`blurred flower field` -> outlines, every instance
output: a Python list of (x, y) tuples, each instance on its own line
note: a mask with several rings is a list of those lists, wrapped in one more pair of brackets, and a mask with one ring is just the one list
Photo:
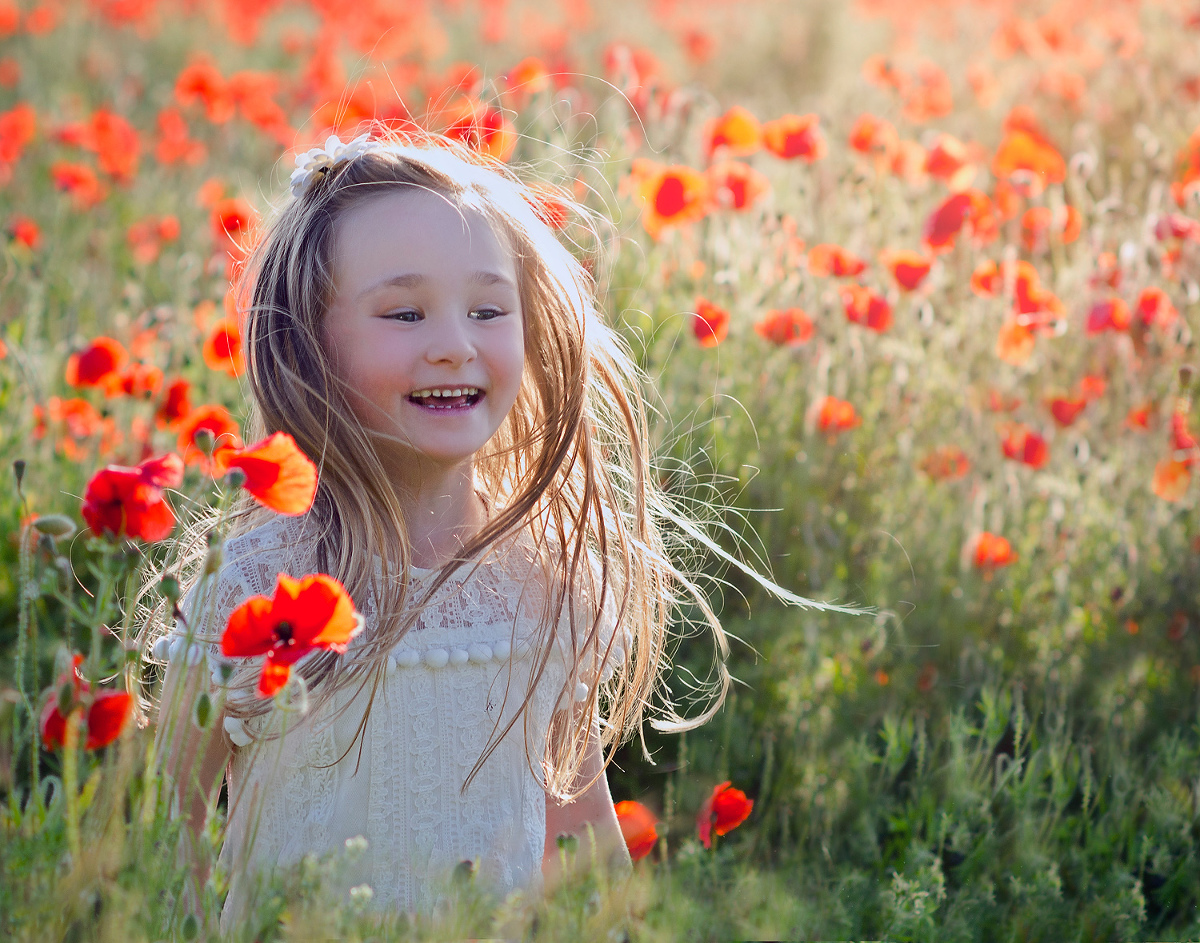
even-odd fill
[[(635, 876), (616, 886), (594, 873), (541, 904), (474, 899), (429, 923), (378, 926), (360, 905), (322, 898), (320, 861), (285, 876), (239, 939), (389, 938), (1067, 940), (1200, 939), (1200, 420), (1192, 415), (1200, 308), (1200, 4), (1175, 0), (753, 2), (424, 0), (0, 0), (0, 455), (8, 476), (0, 491), (0, 936), (7, 940), (192, 940), (208, 931), (185, 916), (173, 825), (129, 694), (157, 670), (140, 658), (132, 600), (139, 562), (157, 562), (176, 521), (226, 491), (204, 454), (206, 435), (242, 446), (241, 337), (228, 281), (303, 150), (380, 124), (445, 132), (545, 183), (542, 211), (602, 277), (608, 311), (650, 378), (663, 480), (681, 499), (720, 506), (727, 547), (800, 594), (873, 608), (860, 618), (782, 608), (736, 569), (706, 561), (733, 645), (734, 694), (710, 728), (673, 738), (646, 731), (654, 765), (631, 742), (609, 774), (615, 800), (637, 802)], [(567, 193), (605, 220), (599, 245), (562, 208)], [(677, 670), (703, 677), (713, 656), (682, 639)], [(137, 515), (112, 518), (113, 493), (141, 495)], [(140, 469), (90, 482), (108, 464)], [(219, 904), (218, 874), (204, 904)]]

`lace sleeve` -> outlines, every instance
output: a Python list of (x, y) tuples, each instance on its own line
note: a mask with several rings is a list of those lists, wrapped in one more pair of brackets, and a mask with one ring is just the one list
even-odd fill
[(222, 683), (221, 671), (225, 661), (220, 649), (220, 639), (230, 614), (250, 593), (236, 563), (231, 562), (225, 564), (215, 576), (200, 579), (181, 599), (179, 608), (182, 615), (170, 632), (155, 644), (154, 654), (157, 661), (181, 662), (189, 666), (198, 665), (203, 658), (207, 660), (214, 684)]
[[(570, 616), (565, 610), (558, 623), (558, 640), (560, 652), (565, 662), (568, 674), (575, 677), (574, 698), (576, 702), (585, 700), (597, 674), (601, 684), (607, 683), (624, 660), (632, 642), (630, 631), (617, 625), (619, 605), (615, 592), (611, 586), (606, 591), (601, 607), (597, 638), (594, 645), (585, 646), (584, 642), (591, 631), (591, 619), (596, 611), (595, 605), (590, 601), (592, 593), (586, 592), (581, 593), (584, 603), (578, 607), (575, 630), (576, 640), (572, 641)], [(592, 585), (599, 586), (599, 566), (593, 563), (593, 570), (596, 575)]]

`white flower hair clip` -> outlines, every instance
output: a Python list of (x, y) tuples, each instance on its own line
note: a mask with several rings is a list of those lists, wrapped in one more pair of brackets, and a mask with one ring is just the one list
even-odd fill
[(298, 168), (293, 171), (290, 180), (291, 193), (297, 198), (301, 197), (316, 181), (320, 176), (357, 157), (375, 145), (368, 132), (350, 141), (343, 143), (337, 135), (331, 135), (323, 147), (315, 147), (294, 158)]

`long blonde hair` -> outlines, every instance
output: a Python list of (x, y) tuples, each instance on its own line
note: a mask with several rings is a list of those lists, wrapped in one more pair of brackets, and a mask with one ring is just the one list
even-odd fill
[[(715, 545), (660, 487), (653, 466), (642, 377), (620, 337), (603, 321), (592, 276), (534, 210), (539, 196), (505, 166), (438, 137), (382, 142), (323, 175), (307, 192), (285, 204), (249, 258), (239, 283), (251, 408), (249, 435), (287, 431), (319, 468), (319, 487), (310, 516), (318, 522), (317, 566), (342, 581), (357, 604), (370, 597), (376, 601), (377, 627), (349, 659), (326, 652), (297, 666), (318, 701), (351, 684), (371, 684), (372, 701), (390, 653), (420, 613), (409, 598), (409, 549), (400, 497), (362, 424), (355, 417), (323, 344), (322, 322), (334, 293), (333, 258), (337, 222), (349, 209), (382, 193), (415, 186), (439, 194), (461, 210), (479, 213), (512, 248), (517, 270), (525, 336), (525, 369), (516, 404), (475, 465), (480, 487), (497, 498), (498, 510), (431, 583), (426, 600), (457, 570), (506, 540), (525, 533), (533, 538), (550, 591), (534, 653), (530, 685), (516, 713), (503, 730), (496, 730), (463, 786), (464, 790), (519, 716), (524, 716), (528, 757), (530, 701), (551, 657), (558, 624), (568, 624), (572, 661), (559, 699), (570, 706), (579, 680), (589, 678), (585, 707), (606, 702), (600, 741), (609, 761), (618, 746), (642, 728), (649, 706), (658, 700), (652, 727), (678, 732), (702, 725), (720, 709), (730, 683), (727, 639), (714, 612), (686, 569), (686, 551)], [(712, 632), (717, 678), (703, 687), (709, 698), (704, 711), (686, 719), (677, 713), (663, 682), (673, 613), (686, 600)], [(543, 766), (548, 791), (567, 799), (591, 786), (572, 791), (590, 734), (588, 718), (554, 739)], [(624, 634), (629, 640), (627, 655), (606, 683), (581, 666), (605, 659)], [(243, 497), (233, 516), (232, 534), (246, 531), (261, 521), (263, 512)], [(265, 714), (272, 702), (230, 697), (226, 712), (243, 717)], [(250, 667), (233, 675), (232, 688), (252, 687), (255, 672)], [(601, 630), (604, 617), (617, 621), (606, 649)], [(571, 204), (578, 220), (588, 219), (582, 208)]]

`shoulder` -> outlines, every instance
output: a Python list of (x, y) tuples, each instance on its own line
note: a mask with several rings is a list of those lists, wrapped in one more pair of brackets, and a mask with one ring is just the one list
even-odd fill
[(227, 539), (224, 546), (224, 563), (221, 574), (227, 578), (234, 578), (242, 584), (249, 594), (269, 594), (274, 588), (278, 574), (282, 572), (292, 576), (301, 576), (313, 569), (315, 561), (316, 526), (305, 517), (295, 518), (279, 516)]

